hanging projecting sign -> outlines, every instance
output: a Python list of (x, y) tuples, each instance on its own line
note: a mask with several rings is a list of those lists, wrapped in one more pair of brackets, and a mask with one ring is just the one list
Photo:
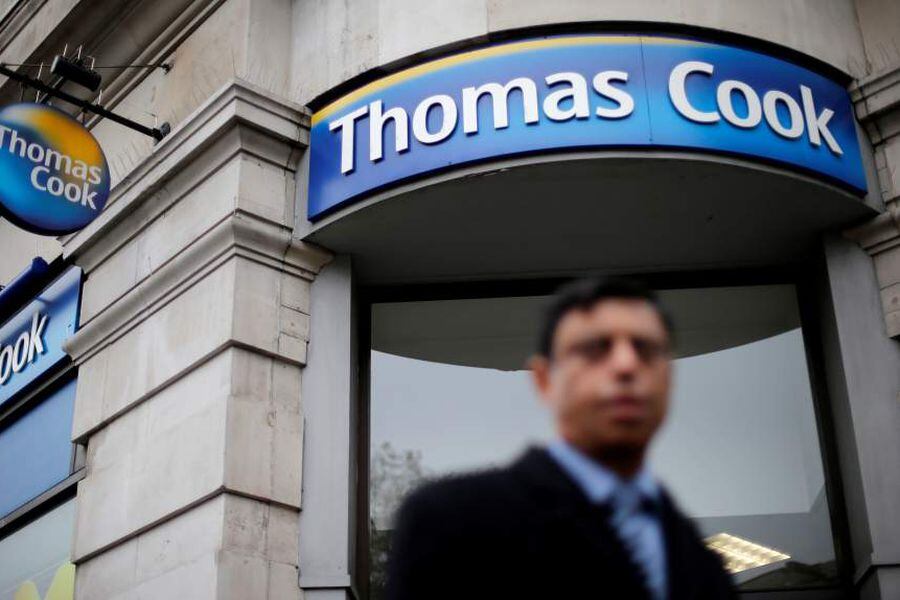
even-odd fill
[(47, 105), (23, 103), (8, 106), (0, 110), (0, 214), (22, 228), (43, 235), (62, 235), (82, 229), (100, 214), (109, 195), (110, 179), (106, 159), (97, 141), (83, 125), (66, 113)]
[(0, 406), (39, 377), (65, 360), (67, 356), (62, 347), (63, 342), (77, 330), (82, 273), (79, 267), (71, 267), (41, 292), (26, 306), (0, 326)]
[(314, 219), (374, 191), (417, 176), (473, 162), (528, 153), (591, 148), (667, 148), (738, 155), (794, 167), (863, 195), (866, 186), (849, 94), (842, 86), (806, 68), (757, 52), (689, 39), (639, 35), (559, 36), (501, 44), (438, 59), (379, 79), (330, 103), (312, 116), (308, 217)]

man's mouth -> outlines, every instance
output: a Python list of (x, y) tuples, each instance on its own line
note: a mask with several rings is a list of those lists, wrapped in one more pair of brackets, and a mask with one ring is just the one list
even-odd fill
[(643, 419), (646, 415), (646, 403), (642, 399), (635, 395), (629, 394), (618, 394), (610, 397), (605, 403), (608, 409), (616, 420), (630, 420)]

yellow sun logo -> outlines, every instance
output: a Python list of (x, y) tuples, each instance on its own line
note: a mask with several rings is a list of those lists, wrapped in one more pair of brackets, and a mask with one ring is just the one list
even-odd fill
[(42, 599), (35, 583), (29, 580), (21, 584), (13, 596), (13, 600), (72, 600), (74, 597), (75, 565), (68, 562), (58, 568), (48, 589), (45, 595)]

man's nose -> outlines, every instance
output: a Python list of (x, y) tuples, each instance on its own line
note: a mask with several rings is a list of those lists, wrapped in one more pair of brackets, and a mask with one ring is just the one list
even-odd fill
[(623, 374), (631, 374), (636, 370), (640, 363), (640, 358), (637, 353), (633, 343), (627, 339), (619, 339), (614, 342), (610, 358), (610, 366), (616, 373)]

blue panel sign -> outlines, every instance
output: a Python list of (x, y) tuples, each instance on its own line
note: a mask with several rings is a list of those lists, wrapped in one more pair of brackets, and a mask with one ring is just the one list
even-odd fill
[(8, 106), (0, 110), (0, 214), (18, 226), (34, 233), (46, 235), (61, 235), (71, 233), (83, 228), (98, 216), (105, 206), (110, 191), (110, 177), (106, 159), (98, 142), (84, 126), (69, 115), (55, 108), (41, 104), (22, 103)]
[(65, 360), (67, 356), (62, 347), (63, 342), (77, 330), (82, 273), (79, 267), (71, 267), (25, 307), (0, 327), (0, 406), (40, 376)]
[(71, 436), (77, 380), (72, 379), (53, 390), (34, 407), (0, 431), (0, 516), (5, 515), (63, 480), (69, 475), (72, 449)]
[(330, 103), (312, 116), (308, 217), (314, 220), (369, 193), (415, 177), (469, 163), (522, 154), (593, 148), (667, 148), (743, 156), (797, 168), (864, 195), (866, 186), (850, 99), (844, 87), (810, 70), (758, 52), (683, 38), (634, 35), (568, 35), (500, 44), (439, 59), (379, 79)]

